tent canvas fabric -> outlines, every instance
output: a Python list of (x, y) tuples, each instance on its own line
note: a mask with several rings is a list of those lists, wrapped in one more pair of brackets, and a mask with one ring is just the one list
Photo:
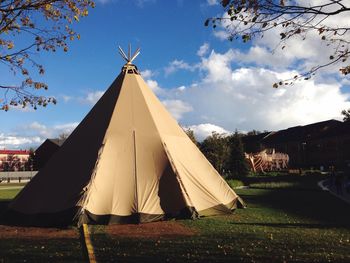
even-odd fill
[(120, 74), (92, 109), (48, 162), (24, 188), (9, 205), (8, 215), (13, 224), (36, 225), (66, 225), (74, 222), (96, 224), (129, 223), (140, 223), (161, 220), (171, 217), (193, 218), (204, 216), (230, 213), (242, 202), (237, 194), (231, 189), (165, 108), (139, 74), (136, 66), (127, 63)]

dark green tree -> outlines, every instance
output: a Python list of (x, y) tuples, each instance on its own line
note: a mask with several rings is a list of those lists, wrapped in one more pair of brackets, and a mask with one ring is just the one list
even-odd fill
[(191, 140), (194, 144), (198, 146), (198, 143), (195, 137), (194, 132), (192, 129), (188, 128), (189, 129), (184, 130), (187, 135)]
[(19, 158), (16, 156), (12, 154), (10, 154), (8, 155), (2, 159), (3, 167), (3, 171), (15, 171), (20, 170), (21, 166), (21, 162)]
[(29, 157), (25, 164), (25, 169), (26, 171), (30, 171), (37, 170), (36, 168), (35, 159), (35, 152), (33, 148), (30, 148), (29, 151)]
[(245, 157), (243, 146), (241, 139), (241, 135), (236, 131), (235, 133), (227, 138), (228, 149), (228, 153), (225, 165), (227, 171), (227, 175), (229, 179), (231, 179), (237, 177), (243, 177), (248, 175), (249, 170)]
[(228, 149), (227, 138), (225, 135), (214, 132), (213, 132), (211, 136), (209, 136), (200, 144), (200, 148), (202, 152), (213, 166), (219, 173), (223, 175), (225, 172), (225, 163), (228, 156)]
[(350, 109), (346, 110), (344, 110), (340, 113), (343, 115), (343, 121), (345, 121), (343, 122), (350, 121)]
[(257, 135), (261, 134), (261, 132), (257, 130), (252, 129), (254, 130), (247, 132), (248, 137), (250, 135)]

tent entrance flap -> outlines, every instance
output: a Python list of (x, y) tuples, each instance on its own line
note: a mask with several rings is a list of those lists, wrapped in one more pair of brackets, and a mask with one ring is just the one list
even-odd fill
[(194, 207), (195, 211), (201, 216), (229, 213), (234, 209), (235, 209), (238, 197), (233, 190), (229, 187), (225, 181), (212, 166), (209, 162), (199, 150), (196, 145), (193, 144), (188, 137), (183, 136), (162, 136), (163, 143), (166, 153), (178, 180), (180, 186), (189, 207)]
[(176, 166), (170, 153), (165, 142), (163, 142), (163, 146), (169, 161), (173, 173), (176, 180), (177, 185), (179, 186), (179, 190), (181, 191), (184, 202), (186, 205), (186, 207), (190, 208), (189, 211), (191, 212), (191, 216), (190, 216), (192, 219), (197, 218), (199, 217), (198, 213), (195, 208), (187, 191), (179, 173), (177, 169), (176, 170)]

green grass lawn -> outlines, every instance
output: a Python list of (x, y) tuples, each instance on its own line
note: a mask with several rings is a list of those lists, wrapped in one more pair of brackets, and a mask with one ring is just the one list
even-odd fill
[[(196, 230), (197, 234), (189, 237), (155, 237), (135, 238), (111, 235), (106, 230), (104, 226), (91, 226), (92, 240), (95, 250), (98, 262), (232, 262), (240, 261), (249, 262), (350, 262), (350, 206), (327, 193), (323, 192), (312, 186), (316, 184), (315, 179), (308, 189), (301, 187), (284, 189), (275, 185), (271, 188), (260, 185), (260, 189), (246, 189), (236, 190), (248, 205), (247, 209), (237, 209), (233, 215), (203, 218), (195, 221), (187, 220), (178, 221), (179, 223)], [(26, 261), (78, 261), (82, 260), (78, 239), (44, 239), (2, 239), (0, 231), (0, 260)], [(8, 190), (0, 190), (0, 200), (5, 201), (13, 197), (16, 192)]]
[(349, 206), (326, 193), (320, 191), (261, 189), (236, 190), (248, 204), (248, 208), (238, 210), (231, 216), (209, 217), (194, 221), (184, 220), (179, 222), (189, 227), (197, 229), (199, 234), (192, 237), (181, 238), (137, 239), (109, 236), (100, 228), (93, 240), (95, 245), (97, 257), (102, 261), (120, 260), (122, 262), (225, 262), (241, 261), (246, 262), (292, 262), (299, 261), (319, 262), (350, 261), (350, 221)]
[[(54, 238), (46, 236), (47, 231), (45, 228), (41, 238), (36, 232), (42, 230), (36, 228), (14, 227), (0, 226), (0, 262), (79, 262), (83, 262), (83, 256), (77, 228), (73, 227), (72, 228), (73, 233), (76, 233), (76, 237), (72, 237), (68, 236), (64, 237)], [(24, 186), (24, 184), (5, 184), (0, 186), (0, 215), (6, 208), (10, 200), (14, 198), (20, 190), (19, 186)], [(4, 231), (17, 232), (18, 236), (12, 234), (9, 238)], [(26, 233), (27, 231), (35, 235), (32, 237)], [(63, 230), (57, 229), (56, 232), (66, 231), (66, 229)], [(16, 189), (7, 189), (12, 187), (16, 187)]]

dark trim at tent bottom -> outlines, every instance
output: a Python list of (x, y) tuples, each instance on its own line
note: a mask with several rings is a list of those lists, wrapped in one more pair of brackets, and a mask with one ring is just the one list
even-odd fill
[(154, 214), (136, 213), (128, 216), (112, 215), (96, 215), (86, 210), (83, 214), (78, 217), (77, 215), (81, 208), (79, 207), (75, 207), (63, 211), (52, 213), (26, 214), (8, 208), (4, 214), (0, 215), (0, 224), (16, 226), (27, 226), (50, 227), (65, 227), (70, 225), (86, 223), (89, 224), (134, 224), (165, 220), (175, 218), (175, 219), (198, 218), (198, 214), (195, 209), (190, 207), (182, 209), (177, 215)]
[(203, 216), (230, 214), (235, 208), (243, 206), (238, 200), (234, 200), (226, 205), (222, 204), (200, 211), (196, 211), (194, 207), (185, 207), (175, 214), (155, 214), (137, 213), (126, 216), (116, 215), (96, 215), (86, 210), (78, 218), (77, 214), (81, 209), (80, 207), (76, 207), (54, 213), (25, 214), (14, 210), (8, 209), (4, 214), (0, 216), (0, 223), (8, 225), (33, 226), (48, 227), (65, 227), (71, 225), (77, 224), (79, 225), (83, 223), (92, 224), (134, 224), (173, 219), (196, 219)]
[(84, 223), (89, 224), (99, 224), (103, 225), (112, 224), (133, 224), (146, 223), (150, 222), (167, 220), (172, 219), (195, 219), (199, 217), (198, 214), (193, 207), (184, 207), (179, 213), (175, 214), (157, 214), (135, 213), (127, 216), (113, 215), (97, 215), (90, 212), (86, 210), (80, 218), (79, 223), (80, 225)]

